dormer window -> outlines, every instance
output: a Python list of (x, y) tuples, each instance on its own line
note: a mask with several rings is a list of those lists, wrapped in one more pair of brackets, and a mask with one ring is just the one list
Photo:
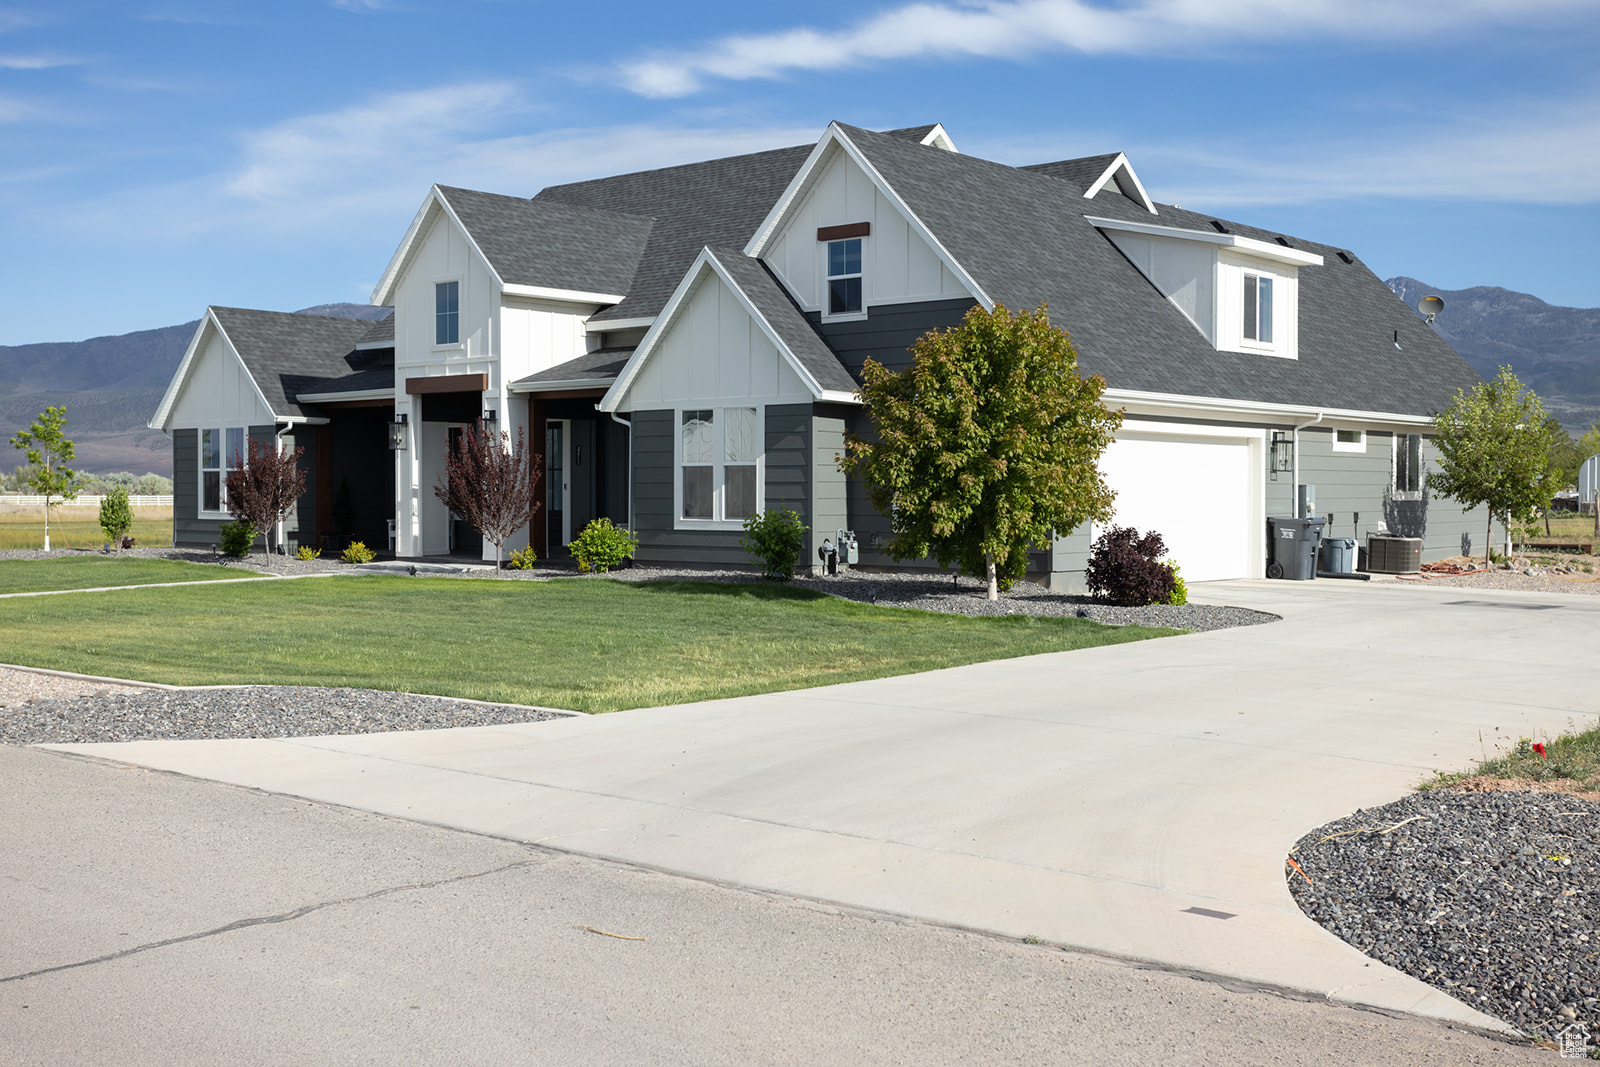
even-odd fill
[(829, 241), (827, 247), (827, 272), (828, 310), (830, 315), (860, 313), (863, 309), (862, 272), (862, 241), (859, 237), (842, 240)]
[(1245, 340), (1267, 345), (1273, 344), (1273, 281), (1271, 277), (1246, 273), (1244, 280), (1243, 336)]

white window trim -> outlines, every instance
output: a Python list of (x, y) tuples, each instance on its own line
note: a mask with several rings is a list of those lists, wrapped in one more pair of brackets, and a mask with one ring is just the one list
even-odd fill
[[(1392, 436), (1389, 490), (1392, 499), (1406, 501), (1420, 500), (1424, 497), (1426, 481), (1423, 443), (1422, 434), (1411, 434), (1397, 431)], [(1419, 441), (1417, 457), (1417, 480), (1418, 488), (1414, 490), (1402, 490), (1397, 486), (1398, 468), (1398, 457), (1401, 446), (1400, 441), (1415, 435)]]
[(674, 530), (743, 530), (743, 519), (693, 519), (683, 517), (683, 448), (682, 419), (685, 411), (712, 410), (717, 428), (715, 455), (713, 462), (713, 510), (716, 515), (722, 515), (725, 478), (721, 476), (725, 467), (723, 435), (726, 425), (720, 414), (729, 408), (754, 408), (761, 445), (756, 461), (756, 514), (765, 512), (765, 466), (766, 404), (754, 401), (725, 401), (686, 404), (673, 410), (672, 430), (674, 445), (674, 460), (672, 469)]
[[(1218, 255), (1215, 291), (1215, 345), (1218, 350), (1271, 356), (1290, 359), (1298, 359), (1298, 276), (1296, 270), (1258, 259), (1233, 254)], [(1272, 342), (1265, 342), (1245, 338), (1243, 324), (1246, 280), (1250, 275), (1272, 281)]]
[[(1338, 453), (1365, 453), (1367, 444), (1367, 432), (1363, 429), (1345, 427), (1332, 429), (1332, 451)], [(1357, 442), (1341, 442), (1338, 435), (1342, 432), (1354, 432), (1360, 436)]]
[[(229, 465), (232, 459), (227, 447), (227, 432), (231, 429), (240, 429), (242, 434), (242, 455), (247, 458), (250, 445), (249, 426), (223, 426), (196, 428), (197, 469), (196, 493), (197, 517), (215, 519), (233, 519), (232, 513), (227, 510), (227, 473), (233, 468)], [(219, 473), (219, 509), (206, 509), (205, 504), (205, 473), (214, 469)], [(208, 430), (219, 435), (219, 468), (209, 468), (205, 466), (204, 435)]]
[[(1278, 313), (1278, 297), (1284, 287), (1280, 279), (1271, 272), (1245, 266), (1241, 273), (1241, 283), (1240, 298), (1236, 306), (1237, 317), (1240, 324), (1241, 345), (1248, 349), (1275, 352), (1281, 348), (1277, 338), (1281, 336)], [(1256, 331), (1259, 335), (1261, 318), (1259, 281), (1267, 279), (1270, 299), (1270, 310), (1267, 317), (1269, 327), (1273, 335), (1271, 339), (1264, 340), (1245, 336), (1244, 310), (1253, 279), (1256, 283), (1257, 304)]]
[[(463, 278), (457, 274), (438, 276), (432, 279), (434, 298), (429, 318), (432, 325), (433, 341), (430, 347), (433, 352), (463, 351), (465, 347), (463, 325), (464, 315), (463, 308), (466, 288)], [(438, 329), (437, 294), (439, 285), (454, 282), (457, 286), (457, 341), (441, 344), (437, 342)]]
[[(822, 320), (830, 322), (858, 321), (867, 319), (869, 306), (866, 280), (871, 234), (850, 238), (842, 238), (838, 240), (857, 240), (861, 242), (861, 270), (858, 276), (850, 274), (834, 276), (829, 273), (829, 247), (834, 241), (817, 242), (821, 250), (818, 258), (821, 277), (818, 294), (818, 301)], [(861, 307), (859, 311), (831, 313), (830, 282), (835, 278), (860, 277), (862, 285)]]

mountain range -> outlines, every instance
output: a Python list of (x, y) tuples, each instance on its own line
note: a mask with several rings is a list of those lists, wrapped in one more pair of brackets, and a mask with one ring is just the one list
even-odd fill
[[(0, 441), (26, 426), (48, 405), (67, 407), (67, 433), (76, 445), (78, 467), (87, 472), (171, 473), (170, 439), (146, 426), (193, 335), (197, 321), (184, 324), (74, 342), (0, 346)], [(1500, 365), (1510, 365), (1522, 380), (1539, 394), (1547, 409), (1575, 436), (1600, 419), (1600, 310), (1552, 306), (1534, 296), (1497, 287), (1443, 290), (1402, 275), (1387, 280), (1390, 289), (1413, 309), (1423, 296), (1436, 295), (1446, 301), (1433, 326), (1481, 376), (1492, 377)], [(335, 303), (301, 309), (298, 313), (364, 319), (379, 319), (388, 311), (367, 305)]]
[[(0, 347), (0, 445), (49, 406), (67, 407), (66, 433), (76, 447), (75, 469), (91, 473), (118, 471), (171, 475), (171, 444), (166, 434), (147, 427), (198, 326), (198, 320), (184, 324), (86, 340)], [(388, 314), (388, 308), (337, 302), (303, 309), (296, 313), (373, 320)], [(23, 462), (24, 456), (0, 448), (0, 465), (7, 469)]]
[(1576, 436), (1600, 420), (1600, 308), (1587, 309), (1553, 306), (1529, 294), (1486, 285), (1458, 290), (1437, 289), (1410, 277), (1398, 276), (1385, 283), (1413, 309), (1424, 296), (1435, 295), (1445, 301), (1433, 324), (1438, 333), (1484, 378), (1492, 378), (1502, 365), (1510, 365), (1520, 380), (1540, 396), (1547, 411), (1558, 418), (1568, 432)]

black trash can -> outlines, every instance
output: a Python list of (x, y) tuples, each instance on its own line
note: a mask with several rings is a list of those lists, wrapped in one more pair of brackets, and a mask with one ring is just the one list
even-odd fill
[(1318, 552), (1325, 520), (1316, 518), (1274, 518), (1268, 518), (1269, 552), (1268, 578), (1294, 580), (1313, 580), (1316, 575)]

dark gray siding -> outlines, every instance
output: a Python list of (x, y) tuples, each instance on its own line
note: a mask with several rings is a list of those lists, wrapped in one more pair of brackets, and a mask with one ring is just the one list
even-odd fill
[[(1423, 560), (1428, 561), (1453, 556), (1474, 545), (1481, 551), (1485, 528), (1482, 510), (1464, 512), (1458, 503), (1424, 494), (1421, 500), (1396, 499), (1391, 490), (1394, 434), (1388, 431), (1367, 430), (1365, 452), (1334, 452), (1332, 429), (1316, 426), (1299, 431), (1300, 483), (1314, 486), (1318, 516), (1330, 519), (1325, 536), (1354, 538), (1362, 548), (1383, 522), (1394, 535), (1423, 538)], [(1267, 485), (1267, 515), (1293, 516), (1295, 500), (1292, 474), (1279, 473), (1275, 481), (1269, 471)], [(1423, 440), (1424, 473), (1437, 469), (1437, 453), (1426, 434)]]
[(830, 538), (840, 528), (850, 529), (846, 477), (837, 467), (837, 457), (844, 453), (846, 416), (851, 409), (820, 405), (812, 416), (812, 461), (813, 497), (807, 553), (800, 562), (803, 571), (808, 565), (814, 570), (820, 566), (817, 550), (823, 540)]
[[(634, 529), (641, 541), (635, 558), (641, 563), (655, 563), (751, 567), (757, 565), (740, 545), (742, 530), (674, 530), (674, 493), (676, 473), (674, 462), (674, 411), (632, 412), (634, 457)], [(813, 406), (808, 404), (770, 405), (765, 408), (764, 445), (765, 507), (790, 507), (814, 528), (811, 458), (814, 449)]]
[(632, 412), (634, 460), (634, 530), (641, 540), (635, 557), (638, 562), (716, 566), (748, 564), (749, 558), (737, 544), (743, 532), (728, 530), (674, 530), (674, 411), (668, 410)]
[[(199, 518), (200, 493), (199, 478), (199, 429), (173, 429), (174, 502), (173, 541), (174, 546), (210, 547), (218, 543), (218, 527), (230, 518)], [(274, 439), (276, 427), (268, 425), (248, 427), (248, 437), (261, 443), (269, 443)]]
[(842, 322), (823, 322), (819, 312), (808, 313), (807, 317), (817, 329), (848, 371), (859, 380), (863, 362), (869, 356), (892, 371), (899, 371), (910, 365), (909, 348), (927, 331), (960, 325), (966, 313), (975, 303), (969, 298), (950, 300), (871, 307), (868, 319)]

